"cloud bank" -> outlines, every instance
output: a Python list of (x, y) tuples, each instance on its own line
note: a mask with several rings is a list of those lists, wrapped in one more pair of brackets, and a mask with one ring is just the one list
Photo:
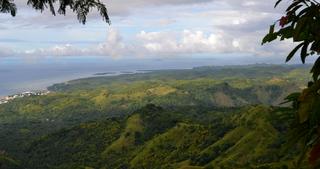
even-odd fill
[(21, 8), (16, 19), (4, 15), (0, 16), (0, 29), (4, 30), (0, 34), (0, 56), (4, 57), (13, 56), (39, 57), (54, 56), (101, 56), (118, 58), (125, 57), (167, 57), (197, 55), (206, 55), (243, 54), (259, 56), (268, 56), (285, 55), (292, 46), (291, 42), (277, 43), (261, 47), (261, 39), (267, 31), (269, 25), (282, 16), (282, 9), (273, 9), (273, 2), (257, 0), (162, 0), (113, 0), (103, 1), (108, 5), (113, 25), (109, 27), (100, 20), (99, 16), (92, 12), (90, 16), (88, 25), (84, 26), (78, 24), (74, 15), (70, 13), (65, 16), (54, 17), (46, 11), (42, 15), (25, 6), (25, 0), (15, 0)]

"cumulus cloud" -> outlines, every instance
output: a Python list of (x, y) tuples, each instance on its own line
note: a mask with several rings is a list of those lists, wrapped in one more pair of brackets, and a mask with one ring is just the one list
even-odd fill
[[(245, 54), (270, 56), (285, 54), (291, 46), (290, 42), (272, 44), (265, 47), (261, 47), (261, 39), (267, 31), (269, 25), (282, 16), (282, 8), (275, 10), (273, 7), (273, 2), (258, 0), (144, 0), (112, 0), (104, 1), (108, 6), (113, 22), (113, 27), (106, 32), (106, 38), (103, 39), (104, 42), (100, 42), (97, 31), (105, 31), (107, 26), (93, 20), (93, 27), (89, 22), (90, 31), (86, 30), (78, 24), (74, 14), (69, 12), (66, 16), (53, 17), (48, 11), (40, 15), (29, 8), (25, 7), (25, 0), (16, 0), (21, 7), (21, 15), (18, 14), (14, 21), (8, 21), (8, 17), (0, 17), (0, 28), (6, 28), (0, 36), (7, 38), (6, 31), (13, 27), (17, 30), (26, 28), (31, 29), (35, 27), (43, 29), (49, 29), (48, 33), (64, 31), (71, 29), (65, 36), (60, 36), (66, 39), (61, 40), (51, 35), (50, 41), (58, 43), (51, 47), (35, 47), (35, 45), (22, 52), (13, 51), (6, 53), (0, 55), (14, 55), (14, 53), (27, 56), (98, 56), (114, 57), (139, 56), (149, 57), (158, 56), (168, 56), (202, 54), (210, 55), (212, 54), (241, 53)], [(96, 42), (85, 46), (71, 43), (71, 38), (75, 38), (79, 41), (88, 41), (90, 40)], [(89, 18), (94, 20), (100, 18), (98, 14), (92, 13)], [(26, 44), (29, 39), (21, 38)]]
[(23, 55), (34, 56), (40, 57), (38, 56), (81, 56), (85, 55), (89, 53), (89, 51), (88, 49), (84, 49), (78, 48), (74, 46), (69, 44), (64, 44), (66, 45), (57, 45), (53, 47), (49, 48), (43, 48), (27, 50), (23, 52), (25, 54)]
[(230, 34), (221, 30), (214, 33), (206, 33), (202, 31), (195, 31), (185, 30), (179, 33), (165, 32), (151, 32), (147, 33), (143, 31), (138, 34), (137, 36), (141, 43), (144, 49), (147, 53), (147, 55), (154, 55), (158, 56), (165, 55), (165, 56), (172, 55), (212, 54), (223, 54), (230, 53), (247, 54), (263, 56), (271, 56), (284, 54), (292, 45), (290, 42), (273, 44), (266, 47), (260, 46), (261, 42), (259, 38), (262, 35), (259, 33), (255, 33), (239, 35)]
[(16, 56), (16, 53), (12, 48), (4, 46), (0, 46), (0, 57), (9, 57)]
[(99, 56), (122, 57), (130, 55), (141, 56), (168, 56), (201, 53), (219, 53), (235, 51), (235, 48), (231, 47), (234, 43), (231, 38), (229, 39), (225, 36), (221, 34), (210, 34), (206, 35), (203, 31), (196, 31), (184, 30), (181, 32), (148, 32), (142, 31), (136, 35), (132, 43), (125, 43), (118, 30), (113, 29), (109, 30), (106, 42), (98, 44), (97, 46), (86, 48), (80, 48), (69, 44), (61, 45), (57, 45), (51, 48), (45, 48), (29, 50), (23, 52), (27, 55), (32, 56)]
[(69, 44), (63, 45), (58, 45), (51, 48), (28, 50), (24, 52), (25, 55), (34, 56), (103, 56), (117, 58), (132, 56), (154, 57), (169, 56), (183, 56), (197, 54), (223, 54), (230, 53), (247, 54), (261, 56), (272, 56), (282, 54), (290, 47), (292, 47), (292, 43), (281, 43), (269, 45), (268, 47), (262, 47), (256, 37), (261, 35), (258, 33), (247, 34), (236, 36), (220, 30), (213, 33), (206, 33), (203, 31), (184, 30), (180, 32), (167, 31), (151, 32), (142, 31), (137, 34), (131, 43), (126, 42), (119, 31), (115, 29), (110, 29), (105, 42), (92, 47), (84, 48), (77, 47)]
[(123, 40), (118, 31), (114, 29), (110, 29), (108, 32), (108, 35), (105, 42), (103, 43), (98, 44), (91, 47), (83, 48), (69, 44), (56, 45), (50, 48), (41, 48), (37, 49), (25, 50), (22, 54), (34, 57), (45, 56), (78, 56), (107, 56), (114, 57), (114, 58), (122, 56), (128, 53), (128, 47), (124, 44), (122, 40)]
[(123, 40), (121, 36), (120, 35), (119, 31), (118, 31), (114, 29), (110, 29), (108, 35), (106, 42), (98, 45), (97, 49), (96, 49), (99, 55), (102, 55), (116, 57), (122, 57), (120, 56), (125, 55), (128, 53), (128, 49), (127, 45), (123, 43)]
[(138, 34), (137, 37), (142, 43), (143, 46), (148, 53), (154, 55), (166, 55), (170, 54), (171, 55), (178, 54), (207, 53), (214, 52), (218, 53), (224, 51), (222, 52), (227, 52), (231, 49), (227, 47), (233, 43), (228, 44), (227, 37), (222, 34), (213, 34), (205, 35), (205, 33), (201, 31), (196, 31), (184, 30), (176, 35), (171, 32), (151, 32), (147, 33), (143, 31)]

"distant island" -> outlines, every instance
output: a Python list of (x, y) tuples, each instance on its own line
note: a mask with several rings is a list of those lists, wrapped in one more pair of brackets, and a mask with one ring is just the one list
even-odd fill
[(96, 73), (92, 75), (97, 76), (111, 75), (118, 74), (115, 72), (104, 72), (100, 73)]
[(120, 74), (132, 74), (137, 72), (129, 71), (121, 71)]
[(114, 75), (128, 74), (143, 73), (152, 72), (152, 70), (137, 70), (133, 71), (128, 71), (112, 72), (101, 72), (93, 74), (95, 76), (99, 76)]

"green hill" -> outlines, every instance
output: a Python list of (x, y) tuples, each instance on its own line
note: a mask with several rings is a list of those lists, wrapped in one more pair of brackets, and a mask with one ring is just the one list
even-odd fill
[(31, 144), (26, 165), (30, 168), (83, 168), (87, 167), (96, 168), (130, 168), (134, 169), (147, 168), (157, 168), (161, 169), (176, 168), (237, 168), (241, 169), (250, 168), (291, 168), (299, 152), (295, 151), (289, 154), (282, 151), (286, 141), (283, 135), (290, 122), (276, 123), (280, 116), (291, 113), (289, 109), (281, 108), (273, 108), (262, 106), (256, 106), (234, 110), (227, 110), (223, 112), (209, 109), (196, 116), (194, 109), (187, 113), (185, 109), (168, 110), (152, 105), (148, 105), (122, 120), (121, 118), (98, 122), (86, 123), (68, 130), (63, 130), (40, 139)]
[(251, 66), (214, 67), (204, 67), (185, 70), (154, 71), (149, 73), (81, 79), (54, 85), (48, 88), (53, 92), (46, 96), (35, 96), (16, 99), (0, 106), (0, 139), (0, 149), (5, 151), (17, 161), (5, 156), (5, 166), (19, 164), (27, 169), (42, 169), (99, 168), (104, 169), (123, 168), (161, 168), (165, 169), (176, 168), (244, 168), (292, 168), (299, 149), (289, 151), (285, 149), (286, 141), (286, 133), (291, 123), (293, 114), (287, 107), (278, 107), (286, 95), (301, 89), (309, 77), (301, 76), (308, 70), (308, 66), (253, 65)]
[(14, 159), (11, 158), (7, 155), (1, 152), (0, 153), (1, 153), (0, 156), (0, 168), (3, 169), (17, 169), (21, 168), (20, 163)]

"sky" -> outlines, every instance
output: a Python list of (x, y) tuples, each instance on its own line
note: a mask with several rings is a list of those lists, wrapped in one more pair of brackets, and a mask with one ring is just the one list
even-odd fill
[(292, 43), (288, 41), (261, 46), (261, 40), (268, 31), (269, 26), (284, 15), (283, 8), (290, 2), (284, 0), (284, 4), (277, 9), (273, 8), (275, 0), (106, 0), (102, 0), (107, 6), (112, 24), (108, 26), (94, 10), (90, 15), (85, 26), (80, 24), (73, 13), (69, 11), (66, 16), (53, 16), (47, 11), (41, 13), (26, 5), (26, 0), (14, 0), (18, 7), (18, 12), (16, 18), (6, 14), (0, 14), (0, 59), (13, 57), (24, 59), (40, 59), (51, 57), (94, 57), (98, 56), (116, 59), (170, 58), (177, 57), (218, 57), (238, 57), (249, 56), (253, 58), (277, 58), (282, 64), (285, 54), (289, 52)]

